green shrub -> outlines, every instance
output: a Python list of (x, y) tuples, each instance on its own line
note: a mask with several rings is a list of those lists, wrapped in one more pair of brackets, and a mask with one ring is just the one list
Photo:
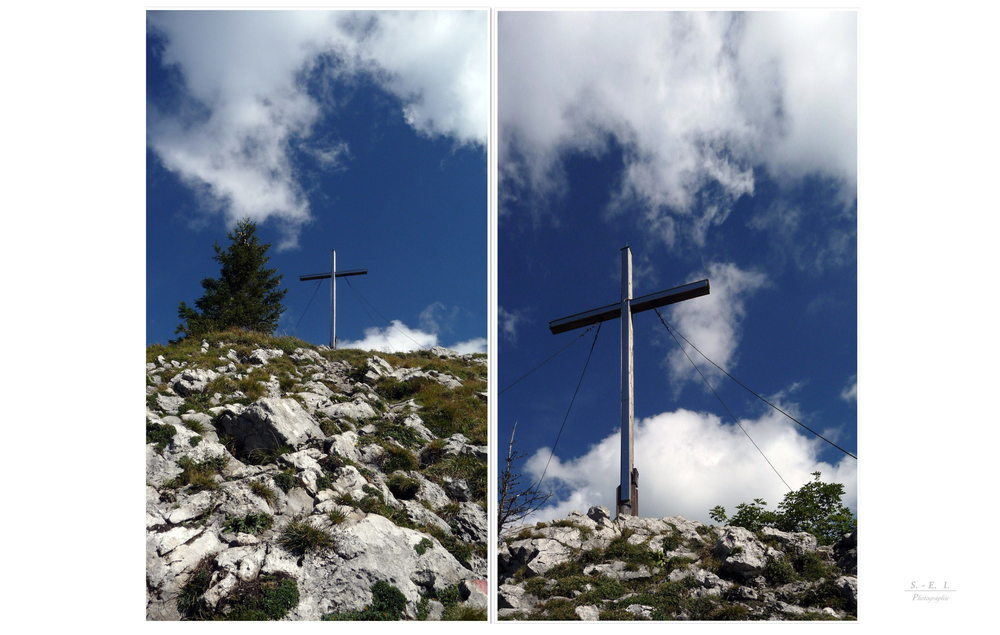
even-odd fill
[(165, 448), (171, 443), (173, 438), (176, 434), (176, 430), (174, 426), (169, 424), (158, 424), (147, 420), (146, 425), (146, 444), (155, 443), (157, 453), (162, 455)]
[(806, 552), (795, 556), (792, 562), (795, 571), (804, 579), (810, 581), (816, 581), (825, 576), (828, 571), (828, 567), (816, 552)]
[(238, 621), (253, 621), (280, 620), (293, 608), (298, 605), (300, 597), (296, 580), (283, 573), (261, 575), (256, 580), (239, 583), (223, 604), (231, 609), (225, 616), (225, 620)]
[(379, 580), (370, 587), (373, 598), (372, 603), (361, 611), (355, 611), (327, 614), (321, 618), (325, 621), (397, 621), (402, 619), (406, 604), (406, 598), (400, 590), (383, 581)]
[(432, 547), (433, 545), (432, 541), (427, 538), (422, 538), (414, 547), (414, 549), (418, 555), (424, 555), (428, 549)]
[(253, 513), (251, 512), (242, 517), (228, 519), (224, 526), (224, 530), (235, 533), (259, 534), (271, 528), (273, 524), (273, 519), (269, 514), (263, 513)]
[(752, 504), (742, 503), (736, 507), (737, 512), (731, 519), (727, 517), (724, 507), (719, 505), (710, 510), (710, 515), (716, 522), (742, 527), (755, 532), (768, 525), (787, 532), (807, 532), (816, 536), (821, 545), (832, 545), (844, 535), (856, 529), (857, 521), (851, 512), (841, 501), (844, 491), (843, 485), (836, 483), (824, 483), (820, 481), (821, 472), (813, 472), (814, 480), (796, 491), (787, 493), (775, 512), (765, 509), (766, 502), (757, 497)]
[(786, 584), (797, 580), (798, 578), (791, 564), (781, 558), (770, 558), (767, 563), (764, 570), (764, 576), (770, 584), (775, 585)]
[(301, 480), (296, 476), (294, 471), (287, 469), (274, 476), (273, 479), (275, 483), (280, 489), (287, 494), (292, 488), (305, 486), (304, 485)]

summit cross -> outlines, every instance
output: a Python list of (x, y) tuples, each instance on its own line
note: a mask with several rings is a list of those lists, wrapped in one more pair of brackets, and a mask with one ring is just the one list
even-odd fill
[(632, 256), (631, 249), (627, 246), (621, 250), (621, 302), (555, 320), (550, 323), (550, 332), (556, 334), (614, 319), (621, 318), (621, 460), (620, 483), (616, 491), (616, 516), (638, 516), (638, 472), (634, 466), (634, 451), (633, 362), (632, 358), (633, 342), (632, 314), (706, 295), (710, 292), (709, 283), (707, 279), (632, 299)]
[(300, 281), (306, 281), (331, 278), (331, 318), (330, 347), (335, 350), (337, 349), (336, 327), (336, 278), (358, 275), (367, 275), (367, 269), (359, 269), (343, 271), (338, 273), (336, 270), (336, 259), (335, 250), (331, 250), (331, 267), (330, 272), (326, 273), (310, 274), (300, 276)]

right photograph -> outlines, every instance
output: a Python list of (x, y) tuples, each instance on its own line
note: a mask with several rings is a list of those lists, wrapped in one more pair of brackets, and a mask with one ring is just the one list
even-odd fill
[(498, 209), (497, 254), (497, 603), (499, 620), (857, 620), (858, 419), (857, 322), (858, 15), (856, 11), (732, 12), (499, 12), (497, 26)]

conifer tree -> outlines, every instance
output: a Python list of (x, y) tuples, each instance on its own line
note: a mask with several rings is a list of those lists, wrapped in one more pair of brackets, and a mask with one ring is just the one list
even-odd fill
[(216, 253), (213, 258), (221, 265), (220, 278), (204, 278), (201, 283), (206, 293), (191, 307), (182, 301), (177, 312), (182, 322), (175, 331), (185, 337), (199, 337), (207, 332), (238, 328), (270, 334), (275, 331), (280, 316), (284, 309), (282, 301), (288, 289), (277, 289), (282, 277), (276, 269), (267, 269), (269, 243), (260, 244), (256, 232), (256, 223), (246, 218), (238, 222), (234, 232), (227, 234), (232, 244), (224, 251), (217, 242), (212, 245)]

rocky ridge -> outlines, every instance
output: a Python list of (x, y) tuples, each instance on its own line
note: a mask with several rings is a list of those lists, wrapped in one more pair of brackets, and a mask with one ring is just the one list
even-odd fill
[(396, 606), (388, 614), (407, 619), (485, 619), (487, 606), (486, 421), (486, 358), (437, 348), (427, 352), (397, 356), (310, 346), (298, 340), (229, 333), (147, 349), (146, 504), (147, 620), (210, 619), (370, 619), (379, 606)]
[(788, 533), (767, 527), (756, 533), (741, 527), (711, 527), (679, 516), (657, 519), (628, 517), (612, 520), (607, 508), (594, 506), (585, 514), (574, 512), (565, 519), (518, 528), (502, 537), (498, 552), (499, 618), (509, 620), (857, 620), (857, 530), (830, 546), (820, 546), (816, 537), (804, 532)]

